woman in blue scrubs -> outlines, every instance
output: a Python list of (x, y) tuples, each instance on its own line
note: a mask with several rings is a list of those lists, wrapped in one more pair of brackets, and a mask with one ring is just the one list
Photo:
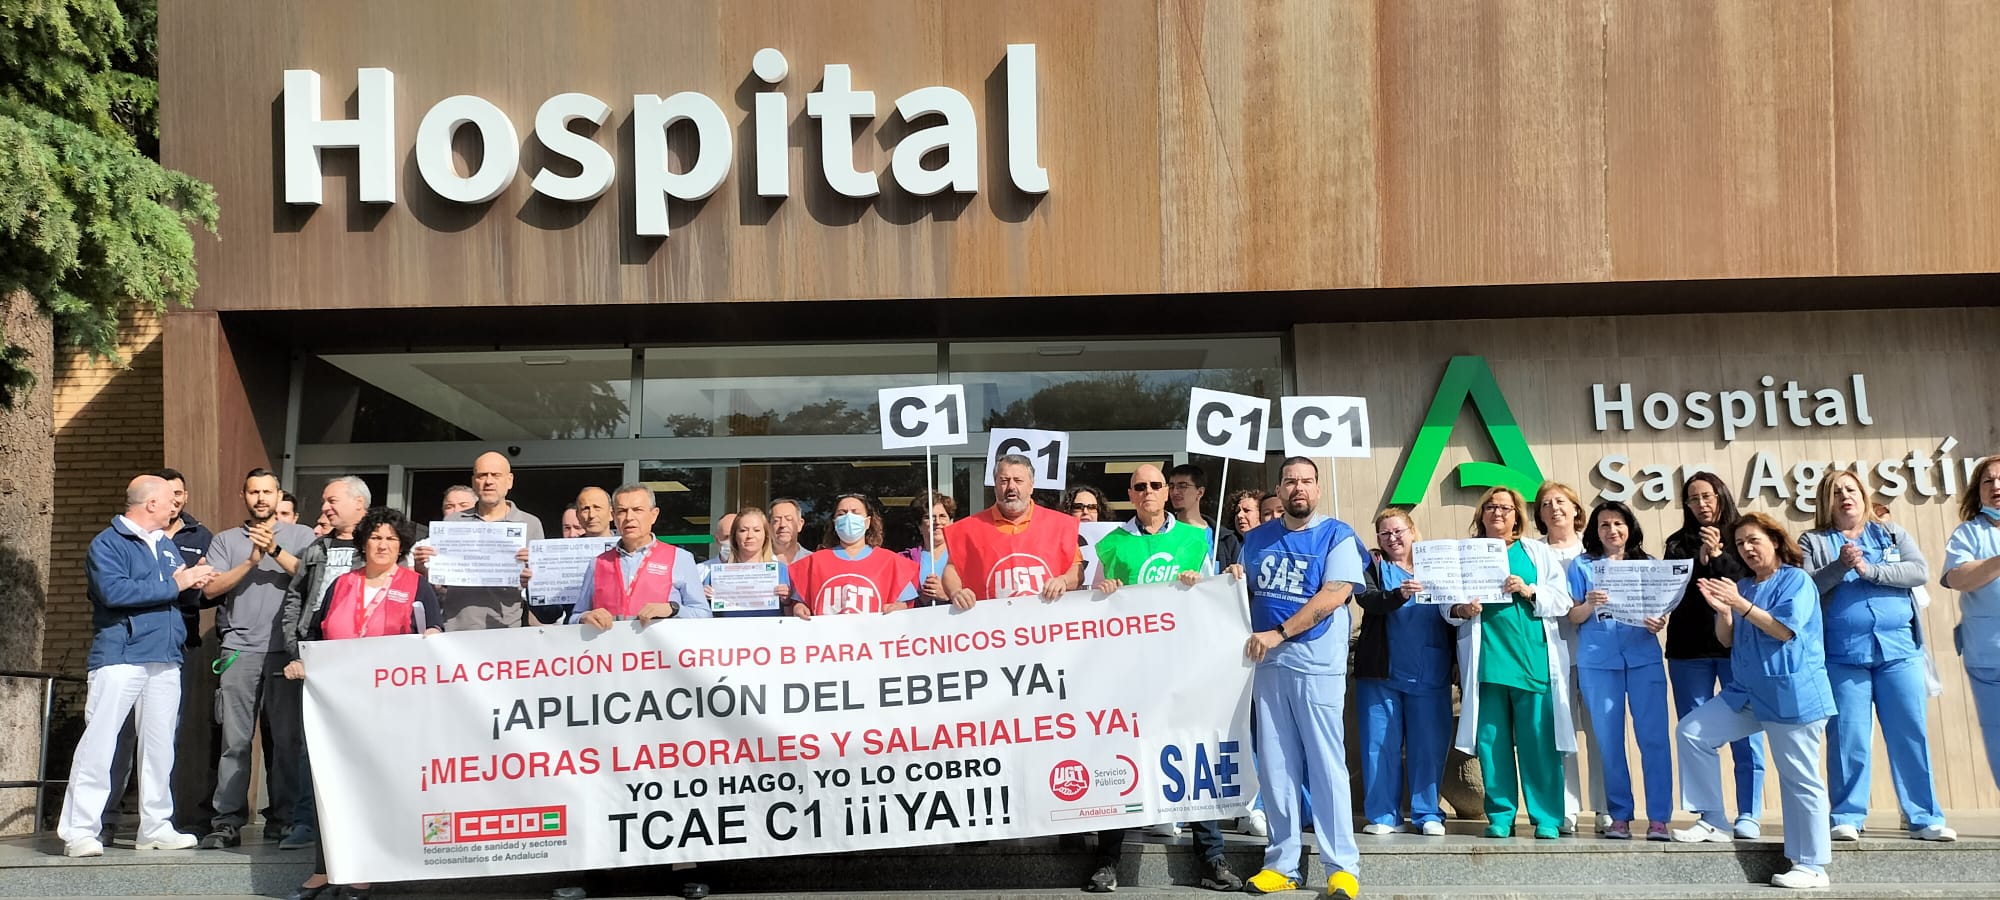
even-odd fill
[[(1699, 471), (1688, 478), (1681, 491), (1683, 525), (1665, 541), (1663, 559), (1693, 559), (1693, 575), (1680, 602), (1668, 617), (1665, 642), (1667, 672), (1677, 718), (1684, 718), (1728, 683), (1730, 651), (1716, 639), (1715, 615), (1697, 587), (1703, 578), (1738, 580), (1749, 574), (1724, 531), (1738, 518), (1728, 486), (1715, 474)], [(1731, 746), (1737, 807), (1733, 836), (1740, 839), (1755, 839), (1761, 836), (1760, 820), (1764, 781), (1763, 738), (1754, 735)]]
[(1725, 824), (1718, 752), (1722, 745), (1763, 731), (1770, 737), (1770, 763), (1777, 771), (1784, 821), (1784, 853), (1795, 865), (1771, 878), (1773, 886), (1795, 889), (1825, 888), (1830, 883), (1825, 869), (1831, 860), (1828, 792), (1819, 769), (1826, 721), (1835, 711), (1821, 638), (1823, 625), (1818, 592), (1809, 576), (1798, 567), (1803, 555), (1781, 525), (1765, 514), (1753, 513), (1737, 519), (1730, 529), (1731, 541), (1751, 576), (1738, 581), (1704, 577), (1697, 586), (1707, 605), (1715, 612), (1715, 637), (1731, 651), (1728, 683), (1721, 693), (1683, 718), (1677, 730), (1683, 806), (1701, 817), (1692, 827), (1672, 833), (1676, 841), (1729, 843), (1733, 838)]
[[(1413, 545), (1421, 538), (1407, 511), (1392, 507), (1376, 515), (1374, 525), (1382, 558), (1367, 568), (1365, 589), (1356, 600), (1365, 612), (1353, 661), (1362, 757), (1362, 813), (1364, 834), (1381, 835), (1405, 831), (1402, 809), (1407, 798), (1413, 825), (1425, 836), (1445, 835), (1444, 819), (1439, 800), (1439, 784), (1448, 753), (1452, 729), (1450, 681), (1453, 662), (1453, 630), (1433, 608), (1418, 602), (1423, 587), (1412, 574)], [(1407, 777), (1407, 795), (1400, 791)]]
[(1954, 530), (1948, 542), (1941, 586), (1960, 592), (1961, 621), (1955, 636), (1969, 680), (1991, 770), (1996, 780), (2000, 782), (2000, 454), (1980, 459), (1961, 499), (1960, 513), (1964, 523)]
[(1856, 473), (1841, 470), (1823, 479), (1817, 493), (1815, 528), (1802, 539), (1805, 570), (1812, 576), (1824, 606), (1826, 659), (1838, 715), (1828, 723), (1827, 773), (1832, 800), (1832, 839), (1857, 841), (1868, 809), (1874, 720), (1880, 719), (1894, 788), (1913, 837), (1924, 840), (1953, 841), (1956, 833), (1946, 825), (1935, 792), (1926, 720), (1928, 669), (1920, 620), (1911, 589), (1927, 582), (1927, 565), (1916, 543), (1904, 529), (1875, 520), (1866, 490)]
[(1628, 708), (1640, 754), (1649, 825), (1647, 840), (1670, 841), (1668, 826), (1674, 808), (1667, 708), (1667, 682), (1658, 634), (1667, 626), (1665, 617), (1648, 617), (1638, 626), (1618, 621), (1605, 609), (1611, 597), (1596, 586), (1599, 562), (1614, 560), (1646, 560), (1643, 531), (1631, 508), (1619, 501), (1603, 501), (1593, 509), (1583, 532), (1584, 555), (1570, 563), (1568, 578), (1571, 595), (1578, 600), (1568, 619), (1577, 626), (1578, 646), (1576, 664), (1582, 699), (1590, 711), (1588, 720), (1598, 745), (1616, 750), (1602, 755), (1603, 778), (1611, 822), (1602, 832), (1604, 838), (1630, 840), (1635, 805), (1626, 753), (1625, 726)]

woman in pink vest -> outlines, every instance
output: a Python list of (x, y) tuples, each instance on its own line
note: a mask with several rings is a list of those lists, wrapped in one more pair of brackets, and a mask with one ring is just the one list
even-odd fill
[(907, 557), (882, 549), (882, 516), (871, 499), (857, 493), (839, 497), (823, 543), (824, 547), (792, 565), (792, 582), (798, 588), (786, 610), (804, 620), (819, 615), (890, 612), (908, 608), (917, 598), (918, 566)]
[[(363, 566), (334, 578), (306, 629), (305, 640), (339, 640), (396, 635), (440, 633), (442, 616), (437, 597), (425, 577), (399, 563), (414, 540), (414, 527), (399, 511), (379, 507), (369, 512), (355, 529), (355, 535), (363, 540)], [(332, 836), (324, 835), (316, 853), (314, 874), (290, 896), (294, 900), (311, 900), (337, 887), (327, 879), (323, 842)], [(367, 900), (369, 885), (350, 885), (337, 892), (341, 897)], [(306, 675), (301, 661), (293, 660), (283, 670), (287, 679), (302, 680)]]

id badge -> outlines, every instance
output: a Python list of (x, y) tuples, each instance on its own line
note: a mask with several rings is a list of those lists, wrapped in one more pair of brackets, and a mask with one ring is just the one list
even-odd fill
[(1883, 556), (1883, 562), (1888, 563), (1898, 563), (1902, 561), (1899, 550), (1894, 547), (1890, 547), (1885, 550)]

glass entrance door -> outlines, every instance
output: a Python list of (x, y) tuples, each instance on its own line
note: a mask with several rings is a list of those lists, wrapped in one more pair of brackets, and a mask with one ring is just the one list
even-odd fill
[[(508, 498), (520, 509), (537, 517), (543, 526), (546, 537), (559, 537), (562, 511), (585, 486), (598, 486), (608, 491), (618, 486), (622, 473), (622, 466), (518, 467), (514, 469), (514, 484)], [(444, 492), (453, 485), (470, 485), (471, 472), (467, 469), (412, 470), (408, 474), (407, 507), (412, 518), (420, 522), (431, 522), (439, 516)]]

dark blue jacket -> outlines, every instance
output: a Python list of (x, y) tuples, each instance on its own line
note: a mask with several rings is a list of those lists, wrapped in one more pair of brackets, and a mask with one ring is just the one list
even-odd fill
[(86, 663), (90, 670), (113, 664), (181, 663), (186, 629), (176, 602), (179, 594), (172, 572), (182, 565), (181, 553), (171, 540), (161, 540), (157, 554), (150, 552), (143, 537), (129, 529), (125, 522), (114, 519), (112, 526), (99, 533), (91, 542), (87, 564), (88, 586), (95, 636)]

